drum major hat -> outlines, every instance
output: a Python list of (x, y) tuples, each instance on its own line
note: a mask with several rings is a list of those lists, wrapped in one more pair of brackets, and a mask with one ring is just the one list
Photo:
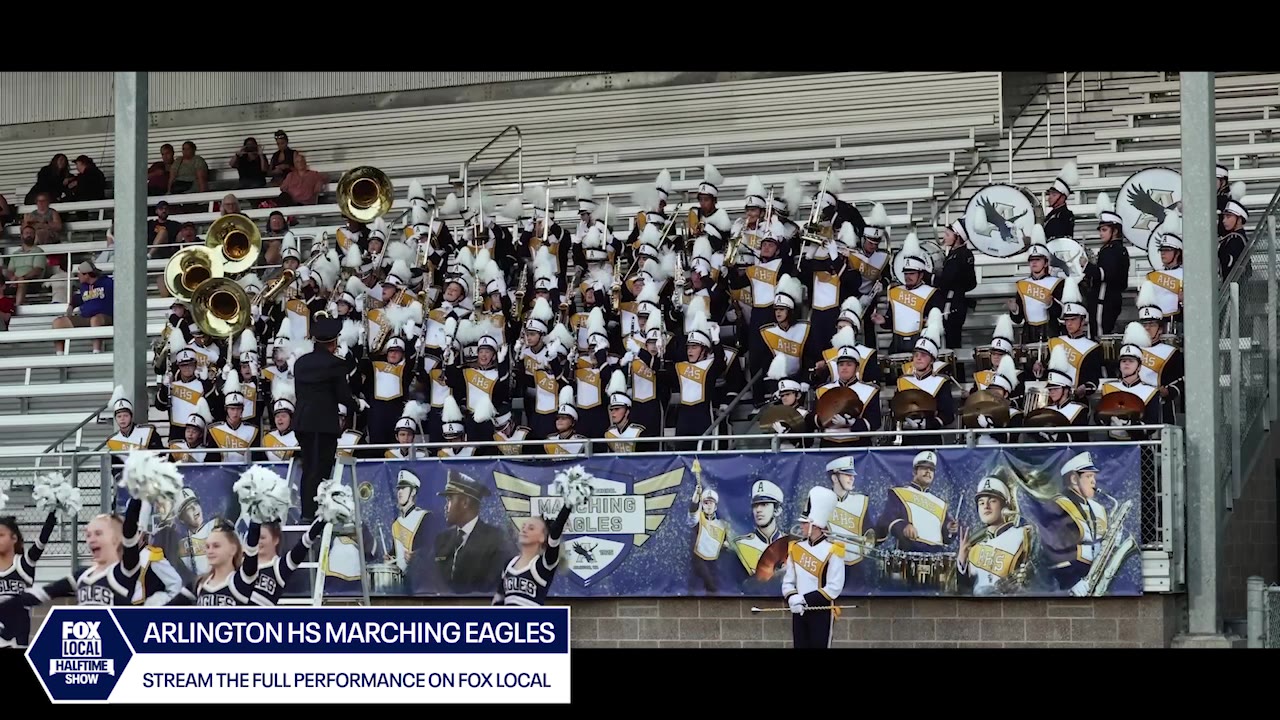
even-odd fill
[(463, 495), (479, 501), (491, 494), (487, 488), (471, 477), (460, 472), (449, 470), (445, 488), (436, 495), (442, 497), (450, 495)]

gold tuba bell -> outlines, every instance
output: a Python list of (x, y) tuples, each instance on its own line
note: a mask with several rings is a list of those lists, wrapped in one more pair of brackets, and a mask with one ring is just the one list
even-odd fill
[(246, 271), (256, 262), (260, 254), (262, 245), (261, 234), (256, 224), (249, 218), (240, 214), (232, 214), (221, 217), (210, 226), (205, 238), (205, 246), (221, 252), (224, 274), (232, 275)]
[(349, 219), (367, 224), (386, 214), (391, 209), (393, 198), (393, 186), (386, 174), (373, 166), (358, 166), (344, 173), (339, 180), (337, 191), (338, 205), (340, 212)]
[(236, 281), (229, 278), (216, 278), (202, 283), (192, 296), (191, 303), (194, 321), (209, 337), (226, 338), (238, 335), (251, 323), (250, 299), (247, 293)]
[(207, 281), (222, 278), (226, 273), (224, 260), (216, 251), (205, 246), (193, 245), (184, 248), (173, 255), (165, 267), (164, 281), (171, 296), (184, 303), (190, 303), (197, 289)]

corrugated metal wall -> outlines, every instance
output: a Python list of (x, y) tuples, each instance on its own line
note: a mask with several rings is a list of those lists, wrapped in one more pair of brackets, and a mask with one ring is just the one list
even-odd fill
[[(295, 72), (250, 73), (232, 72), (154, 72), (150, 74), (149, 111), (155, 112), (403, 91), (594, 74), (590, 72)], [(7, 74), (0, 82), (0, 95), (7, 100), (0, 104), (0, 125), (102, 117), (113, 114), (113, 72), (31, 72)]]

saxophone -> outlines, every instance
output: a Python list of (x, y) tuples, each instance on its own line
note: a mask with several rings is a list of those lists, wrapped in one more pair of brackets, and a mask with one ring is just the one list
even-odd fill
[(1112, 507), (1108, 515), (1109, 530), (1103, 540), (1100, 551), (1095, 558), (1085, 579), (1086, 588), (1084, 596), (1100, 596), (1105, 594), (1112, 580), (1127, 557), (1136, 550), (1137, 545), (1132, 533), (1122, 540), (1124, 520), (1132, 508), (1133, 500), (1127, 500), (1123, 503), (1108, 495), (1112, 502)]

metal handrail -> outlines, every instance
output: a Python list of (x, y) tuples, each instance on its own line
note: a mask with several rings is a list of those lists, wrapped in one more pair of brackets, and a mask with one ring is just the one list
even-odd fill
[(495, 143), (510, 131), (514, 130), (517, 136), (517, 147), (476, 182), (477, 186), (483, 183), (488, 177), (501, 168), (514, 156), (518, 156), (518, 173), (517, 180), (520, 192), (523, 192), (523, 138), (521, 130), (515, 125), (509, 125), (469, 158), (462, 163), (460, 171), (463, 189), (463, 207), (469, 210), (469, 202), (471, 186), (469, 182), (469, 165)]
[[(51, 455), (55, 456), (59, 456), (66, 453), (54, 450), (59, 446), (65, 442), (74, 434), (92, 422), (96, 423), (100, 415), (109, 405), (109, 400), (97, 408), (87, 417), (77, 425), (72, 428), (46, 448), (43, 454), (47, 456)], [(105, 441), (94, 450), (99, 450), (105, 443)]]
[[(1013, 171), (1012, 165), (1014, 159), (1025, 144), (1036, 132), (1042, 123), (1049, 118), (1052, 112), (1051, 105), (1046, 97), (1046, 107), (1036, 122), (1019, 143), (1011, 151), (1008, 156), (1009, 167), (1008, 172), (1011, 184)], [(1028, 100), (1010, 124), (1009, 130), (1010, 136), (1010, 144), (1012, 144), (1014, 125), (1017, 119), (1021, 117), (1022, 111), (1039, 95), (1040, 91), (1050, 87), (1047, 80), (1039, 86), (1036, 91)], [(1064, 81), (1064, 86), (1068, 85), (1080, 75), (1080, 71), (1077, 71)], [(1064, 93), (1064, 108), (1067, 101)]]
[(1263, 222), (1274, 213), (1280, 212), (1280, 188), (1278, 188), (1270, 200), (1266, 209), (1259, 215), (1258, 219), (1249, 235), (1246, 245), (1240, 256), (1246, 261), (1238, 263), (1221, 283), (1219, 289), (1219, 310), (1223, 305), (1223, 303), (1228, 302), (1232, 284), (1238, 282), (1244, 269), (1248, 265), (1259, 237)]
[[(729, 417), (736, 408), (742, 401), (744, 397), (744, 393), (739, 393), (727, 406), (724, 412), (714, 419), (712, 423), (702, 435), (702, 437), (708, 436), (716, 428)], [(750, 386), (758, 381), (765, 371), (762, 367), (748, 382), (746, 386)]]
[(988, 170), (988, 175), (990, 175), (991, 169), (991, 161), (980, 156), (971, 169), (970, 169), (956, 187), (939, 206), (932, 217), (931, 224), (936, 228), (940, 216), (946, 212), (951, 202), (959, 195), (960, 191), (966, 187), (969, 181), (984, 164)]

